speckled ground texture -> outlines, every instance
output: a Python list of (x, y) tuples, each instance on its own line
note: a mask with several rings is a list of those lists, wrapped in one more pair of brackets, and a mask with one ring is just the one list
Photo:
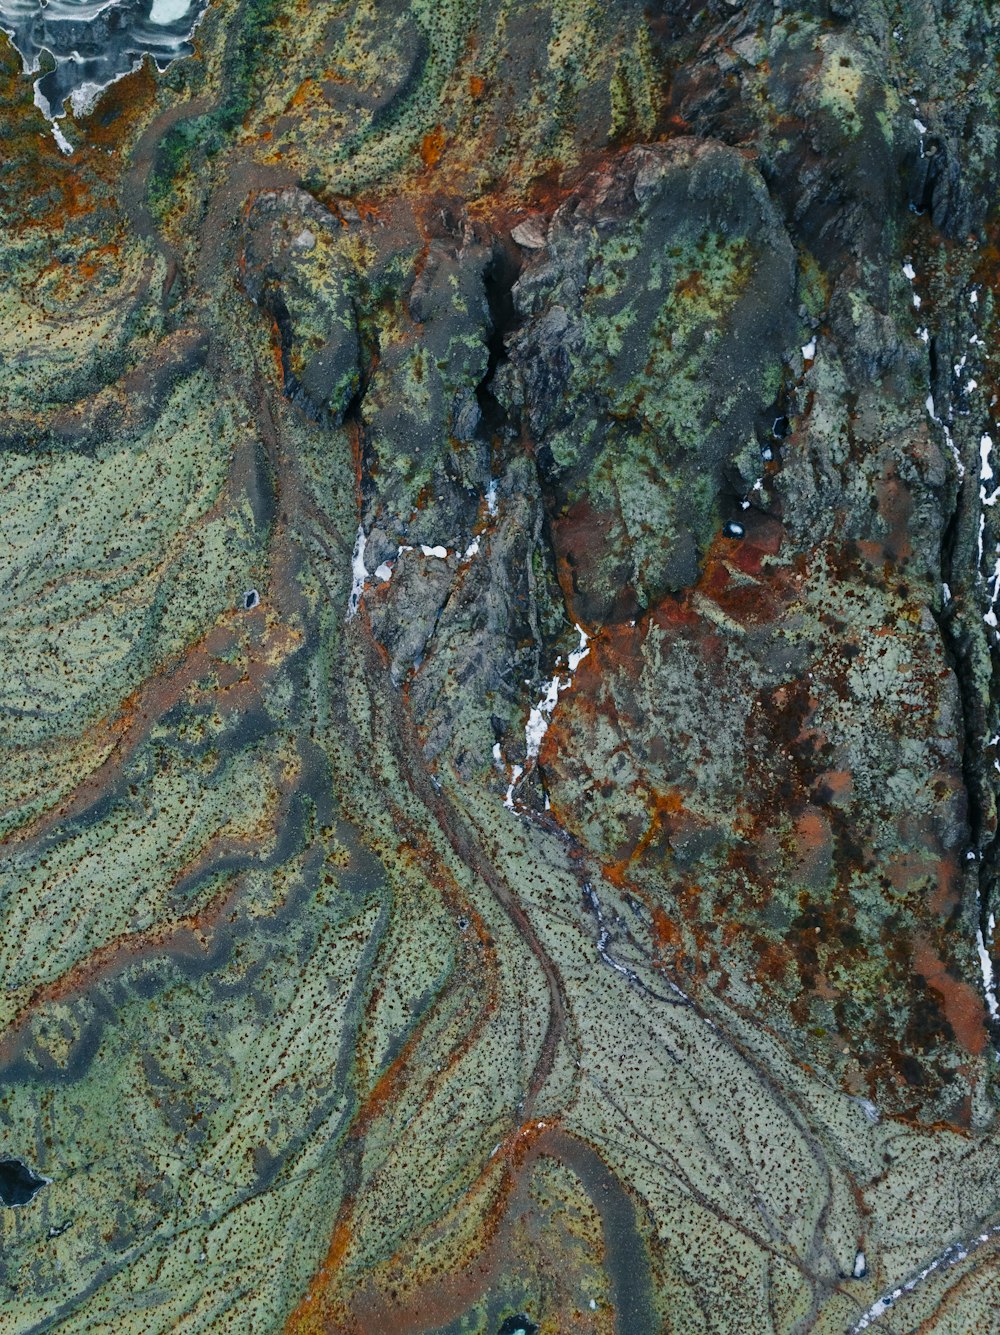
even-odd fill
[(1000, 11), (991, 0), (668, 0), (211, 0), (185, 57), (159, 72), (151, 58), (52, 134), (12, 45), (0, 37), (0, 978), (0, 1334), (346, 1335), (996, 1335), (1000, 1330), (1000, 1142), (994, 940), (997, 882), (1000, 316)]

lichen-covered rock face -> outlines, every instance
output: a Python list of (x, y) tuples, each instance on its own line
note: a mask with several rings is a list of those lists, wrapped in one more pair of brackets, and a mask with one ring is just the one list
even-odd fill
[[(636, 149), (593, 176), (554, 213), (545, 246), (535, 251), (512, 291), (520, 325), (512, 340), (501, 402), (535, 441), (541, 478), (552, 499), (553, 545), (574, 615), (587, 623), (621, 621), (697, 580), (699, 563), (719, 523), (720, 493), (728, 491), (731, 508), (753, 481), (758, 429), (769, 440), (783, 378), (783, 357), (796, 340), (794, 251), (757, 171), (732, 149), (682, 138), (661, 148)], [(737, 452), (751, 476), (740, 480)]]
[[(985, 1332), (998, 1326), (996, 886), (998, 491), (998, 19), (984, 0), (551, 4), (490, 0), (382, 5), (213, 0), (196, 31), (194, 56), (158, 72), (151, 60), (49, 129), (11, 45), (0, 48), (0, 446), (3, 468), (0, 772), (0, 1331), (384, 1335), (841, 1335), (863, 1331)], [(118, 32), (115, 7), (88, 34)]]

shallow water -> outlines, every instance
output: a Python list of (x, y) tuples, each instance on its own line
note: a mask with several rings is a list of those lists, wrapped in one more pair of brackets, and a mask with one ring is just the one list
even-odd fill
[(43, 5), (37, 0), (0, 0), (0, 28), (7, 32), (24, 61), (26, 72), (39, 72), (43, 52), (50, 53), (56, 65), (35, 80), (35, 101), (50, 120), (65, 115), (67, 98), (76, 114), (86, 113), (103, 87), (133, 70), (148, 52), (161, 70), (176, 58), (191, 54), (190, 36), (205, 7), (205, 0), (50, 0)]

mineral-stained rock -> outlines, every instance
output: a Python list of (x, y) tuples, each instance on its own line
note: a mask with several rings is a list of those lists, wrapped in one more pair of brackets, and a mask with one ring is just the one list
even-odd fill
[[(843, 1335), (867, 1330), (984, 1333), (1000, 1322), (996, 995), (998, 464), (997, 18), (985, 0), (552, 4), (212, 0), (191, 40), (196, 54), (159, 72), (150, 61), (59, 121), (58, 143), (9, 44), (0, 49), (0, 446), (3, 468), (0, 772), (0, 1331), (414, 1335)], [(86, 35), (121, 36), (113, 5)]]
[(638, 148), (591, 177), (554, 213), (544, 254), (527, 266), (514, 287), (514, 304), (523, 321), (512, 339), (502, 401), (535, 441), (541, 477), (552, 498), (553, 542), (576, 614), (588, 623), (623, 619), (696, 580), (700, 558), (718, 524), (720, 506), (732, 508), (740, 481), (734, 454), (757, 455), (756, 429), (769, 438), (782, 382), (782, 357), (796, 340), (794, 251), (758, 172), (733, 149), (680, 138), (660, 149)]

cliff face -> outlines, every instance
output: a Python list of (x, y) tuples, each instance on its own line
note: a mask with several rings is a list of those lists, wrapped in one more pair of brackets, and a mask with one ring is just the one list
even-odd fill
[(0, 446), (3, 452), (0, 875), (0, 1269), (3, 1331), (721, 1334), (991, 1331), (999, 1322), (994, 931), (998, 720), (994, 601), (1000, 593), (996, 392), (998, 22), (987, 1), (661, 4), (220, 0), (205, 11), (190, 60), (134, 71), (52, 138), (12, 47), (2, 47)]

